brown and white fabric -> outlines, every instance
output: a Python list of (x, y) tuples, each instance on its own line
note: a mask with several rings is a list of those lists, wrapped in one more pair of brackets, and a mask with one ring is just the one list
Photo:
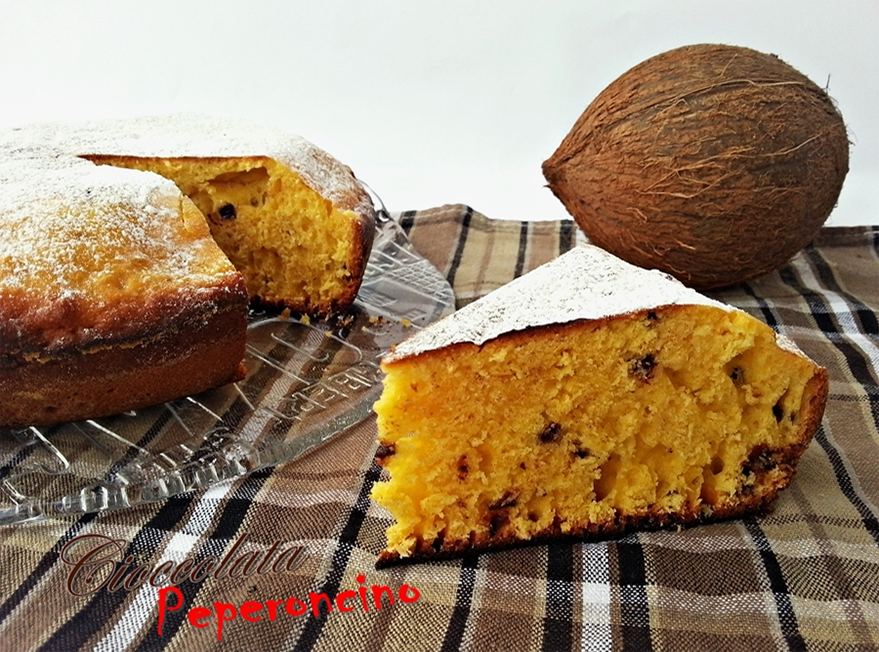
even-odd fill
[[(0, 650), (30, 651), (273, 650), (475, 650), (869, 650), (879, 647), (879, 227), (826, 228), (817, 240), (780, 271), (713, 295), (749, 312), (786, 335), (830, 372), (830, 397), (822, 427), (802, 460), (796, 477), (769, 514), (682, 530), (634, 533), (616, 540), (543, 545), (377, 571), (374, 567), (390, 517), (368, 499), (381, 471), (374, 463), (376, 427), (371, 417), (300, 460), (145, 507), (0, 527)], [(416, 249), (448, 277), (462, 306), (582, 241), (572, 222), (517, 222), (490, 220), (467, 206), (455, 205), (397, 215)], [(229, 572), (178, 582), (159, 632), (159, 586), (124, 579), (139, 565), (154, 568), (167, 561), (193, 564), (231, 554), (268, 555), (273, 549), (302, 548), (296, 564), (263, 572)], [(84, 571), (71, 591), (71, 559), (66, 544), (72, 541), (115, 541), (125, 550), (93, 575), (96, 585), (110, 572), (118, 573), (118, 582), (90, 591)], [(232, 604), (239, 612), (218, 634), (216, 611)], [(377, 608), (371, 593), (373, 585), (393, 595)], [(286, 608), (294, 597), (308, 609), (301, 615), (291, 615)], [(308, 602), (309, 593), (326, 595), (315, 616)], [(249, 621), (242, 616), (246, 602), (263, 606)], [(190, 609), (209, 608), (213, 615), (194, 622)]]

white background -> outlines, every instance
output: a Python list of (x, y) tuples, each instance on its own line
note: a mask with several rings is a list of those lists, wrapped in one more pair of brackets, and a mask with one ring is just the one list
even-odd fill
[(568, 216), (544, 185), (540, 167), (592, 99), (615, 78), (640, 61), (676, 46), (706, 42), (742, 45), (777, 55), (830, 91), (848, 124), (852, 143), (849, 175), (829, 225), (879, 224), (879, 130), (875, 116), (879, 97), (879, 0), (592, 0), (579, 2), (544, 0), (343, 1), (219, 0), (86, 1), (0, 0), (0, 128), (43, 119), (110, 117), (186, 110), (238, 115), (301, 134), (347, 163), (380, 194), (391, 210), (426, 208), (447, 203), (466, 203), (491, 217), (511, 219), (558, 219)]

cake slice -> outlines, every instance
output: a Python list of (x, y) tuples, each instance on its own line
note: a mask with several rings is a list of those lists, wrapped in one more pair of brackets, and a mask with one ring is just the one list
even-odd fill
[(565, 537), (591, 538), (615, 535), (631, 529), (683, 525), (753, 513), (765, 508), (789, 482), (823, 415), (827, 394), (827, 373), (761, 321), (689, 289), (667, 275), (634, 267), (595, 247), (583, 245), (410, 337), (383, 358), (384, 390), (376, 405), (379, 445), (377, 460), (390, 478), (376, 484), (371, 496), (394, 516), (378, 566)]

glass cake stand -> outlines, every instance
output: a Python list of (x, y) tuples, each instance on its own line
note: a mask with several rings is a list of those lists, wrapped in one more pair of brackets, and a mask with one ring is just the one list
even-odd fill
[(243, 381), (154, 407), (111, 417), (46, 427), (0, 430), (0, 526), (53, 515), (72, 515), (118, 509), (159, 501), (180, 493), (197, 490), (298, 458), (367, 417), (381, 390), (380, 358), (392, 345), (454, 309), (454, 294), (443, 275), (413, 249), (401, 228), (381, 206), (375, 241), (358, 298), (347, 316), (328, 322), (311, 322), (262, 313), (251, 314), (245, 363), (248, 373)]

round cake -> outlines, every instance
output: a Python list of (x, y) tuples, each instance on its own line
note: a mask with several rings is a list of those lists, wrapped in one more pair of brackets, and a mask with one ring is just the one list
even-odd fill
[(0, 346), (0, 426), (42, 425), (114, 414), (192, 394), (241, 378), (249, 302), (254, 301), (322, 317), (346, 311), (357, 295), (371, 244), (375, 218), (370, 199), (348, 168), (306, 141), (235, 120), (187, 115), (75, 124), (40, 124), (0, 132)]

